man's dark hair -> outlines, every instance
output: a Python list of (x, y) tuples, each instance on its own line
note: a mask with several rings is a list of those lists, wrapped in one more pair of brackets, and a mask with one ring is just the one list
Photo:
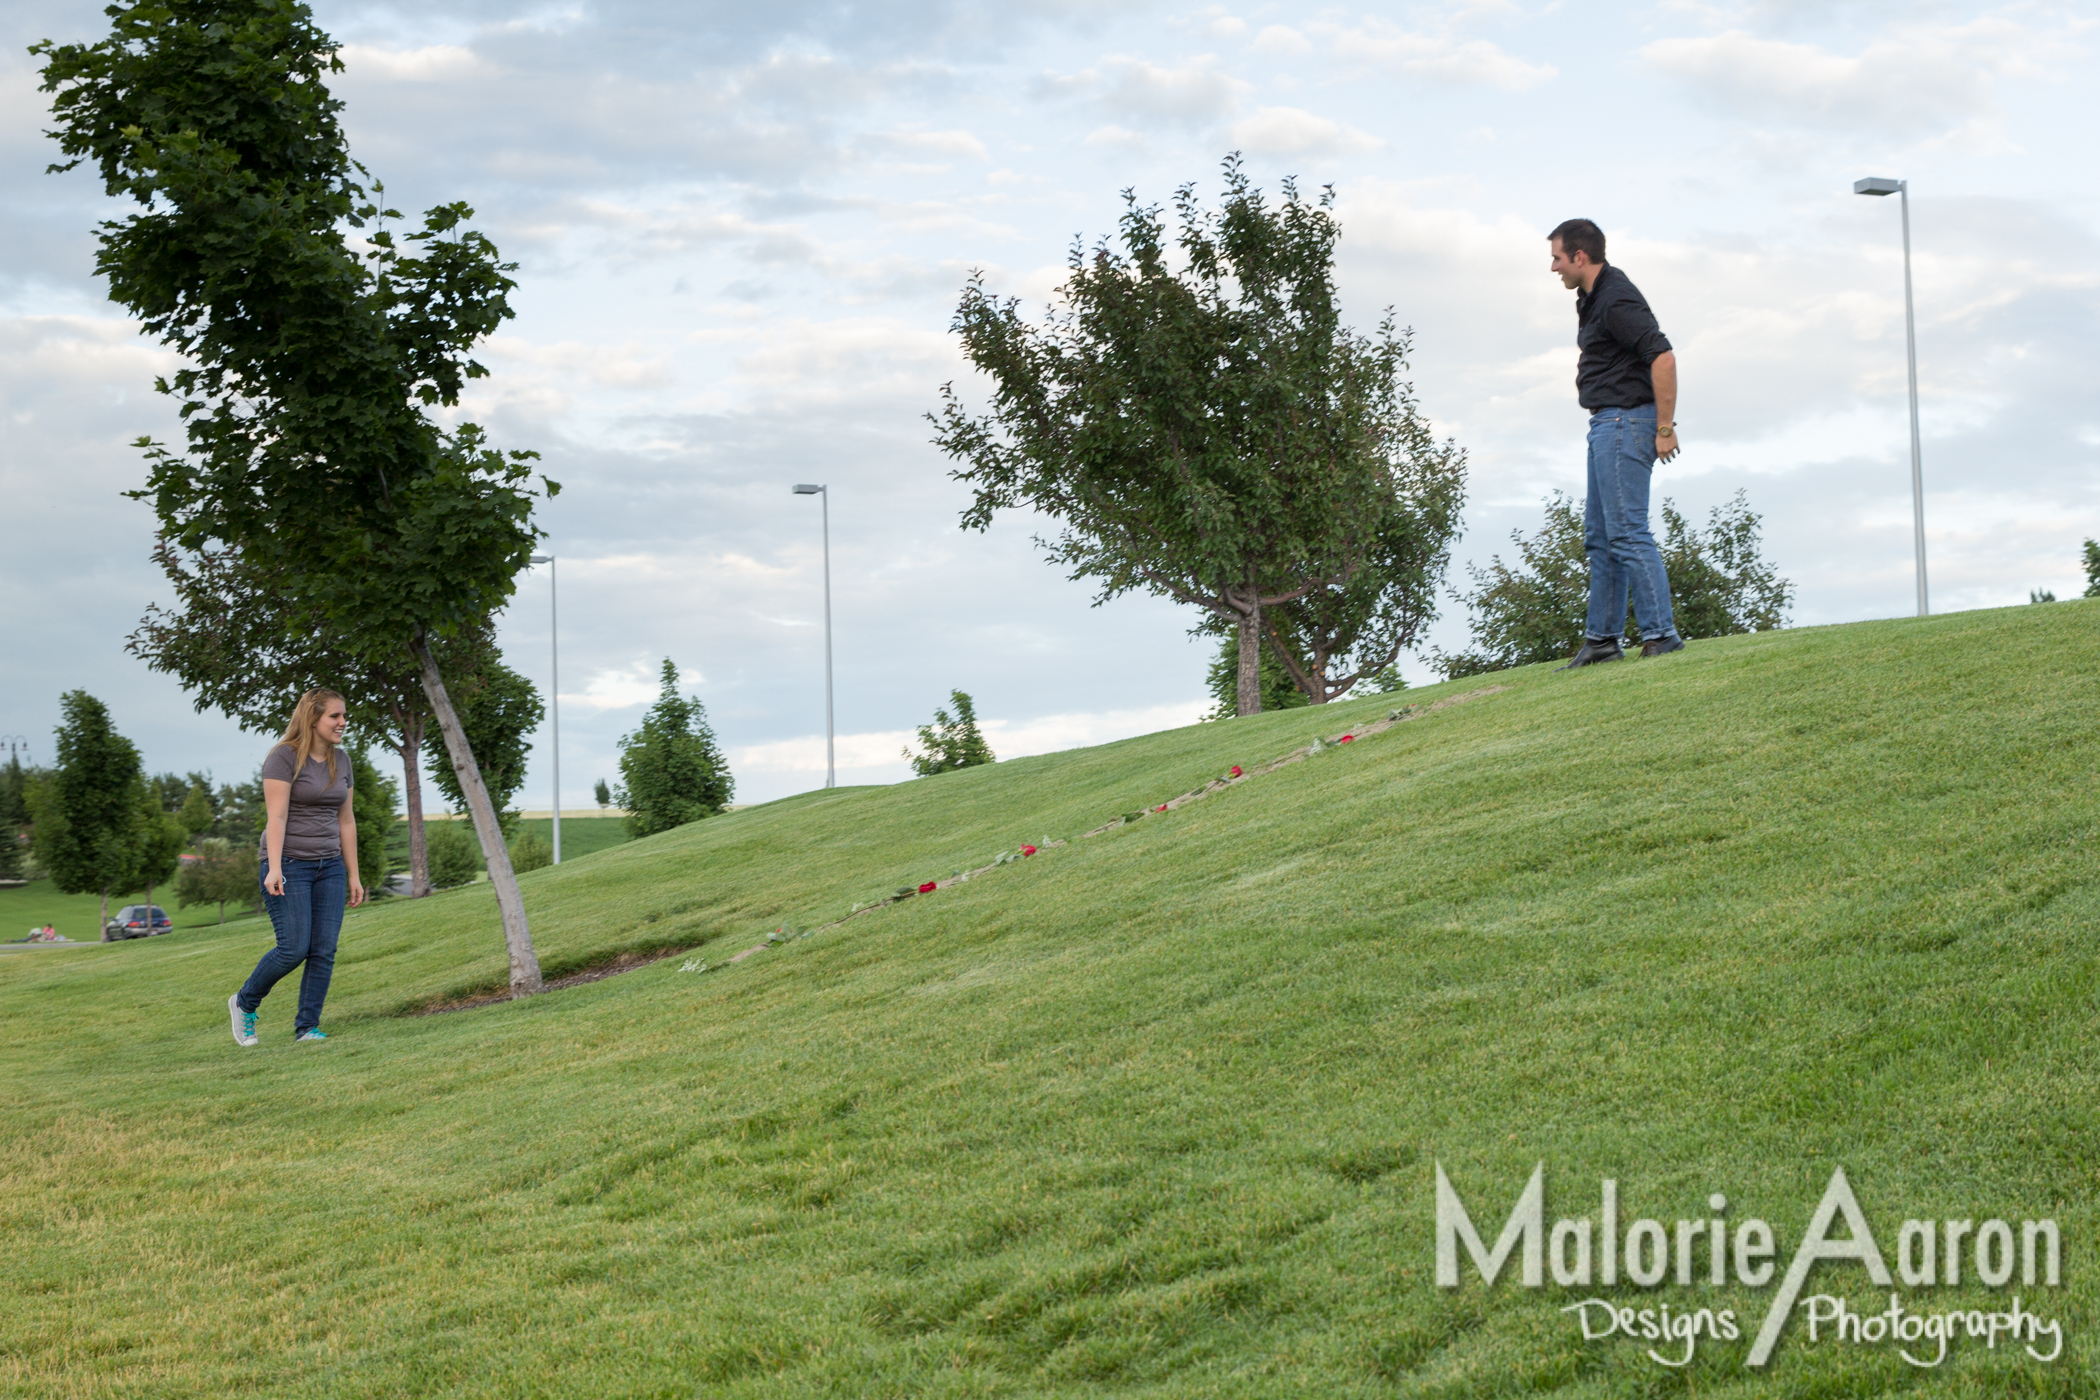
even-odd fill
[(1587, 255), (1592, 264), (1603, 265), (1606, 260), (1606, 240), (1603, 231), (1591, 220), (1577, 218), (1564, 221), (1548, 235), (1549, 241), (1558, 240), (1564, 253), (1570, 257), (1579, 252)]

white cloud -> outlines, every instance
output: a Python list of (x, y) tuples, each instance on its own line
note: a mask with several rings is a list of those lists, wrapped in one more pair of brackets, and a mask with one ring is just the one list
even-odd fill
[(1045, 91), (1087, 95), (1094, 104), (1124, 120), (1202, 125), (1230, 115), (1253, 85), (1221, 70), (1216, 55), (1199, 55), (1178, 66), (1169, 66), (1126, 55), (1110, 55), (1091, 68), (1047, 81)]
[(1257, 34), (1251, 45), (1256, 51), (1273, 55), (1298, 55), (1313, 52), (1314, 45), (1298, 30), (1282, 25), (1268, 25)]
[(906, 128), (894, 131), (875, 133), (864, 139), (871, 144), (933, 156), (958, 156), (979, 160), (989, 159), (989, 153), (983, 142), (969, 131), (958, 129), (927, 131)]
[(1935, 134), (1995, 111), (1993, 89), (1998, 79), (2035, 72), (2033, 55), (2048, 48), (2042, 36), (2003, 19), (1987, 17), (1962, 26), (1906, 26), (1895, 28), (1849, 57), (1814, 44), (1762, 37), (1738, 28), (1711, 36), (1662, 39), (1645, 46), (1640, 53), (1657, 70), (1685, 82), (1694, 94), (1756, 123), (1849, 129), (1865, 127), (1919, 136)]
[(449, 82), (471, 77), (484, 76), (494, 70), (470, 48), (453, 45), (432, 45), (408, 50), (390, 50), (375, 45), (344, 44), (339, 51), (347, 74), (361, 78), (368, 77), (388, 82)]
[(1519, 58), (1486, 39), (1462, 39), (1447, 26), (1436, 33), (1406, 29), (1381, 18), (1367, 17), (1353, 27), (1324, 22), (1307, 27), (1327, 40), (1335, 54), (1344, 60), (1455, 84), (1487, 86), (1507, 91), (1522, 91), (1547, 82), (1557, 75), (1556, 67)]
[(1228, 129), (1234, 146), (1256, 154), (1281, 156), (1351, 154), (1377, 150), (1386, 143), (1358, 129), (1297, 108), (1287, 107), (1263, 107)]
[(1084, 139), (1083, 144), (1090, 147), (1112, 149), (1139, 150), (1145, 148), (1148, 143), (1142, 134), (1119, 125), (1110, 124), (1091, 131)]

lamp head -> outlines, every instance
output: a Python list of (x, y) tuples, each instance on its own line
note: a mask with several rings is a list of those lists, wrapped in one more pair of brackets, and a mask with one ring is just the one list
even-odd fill
[(800, 495), (819, 494), (825, 491), (825, 486), (814, 484), (796, 484), (793, 488), (794, 494)]
[(536, 554), (529, 557), (529, 562), (533, 564), (553, 563), (554, 556), (548, 555)]
[(1903, 181), (1887, 177), (1867, 177), (1855, 181), (1853, 187), (1854, 193), (1860, 195), (1884, 196), (1897, 193), (1903, 188)]

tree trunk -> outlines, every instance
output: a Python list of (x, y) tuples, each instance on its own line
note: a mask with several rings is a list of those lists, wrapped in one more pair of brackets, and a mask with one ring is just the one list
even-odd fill
[(510, 981), (513, 998), (542, 991), (542, 980), (518, 886), (495, 812), (464, 731), (453, 708), (425, 636), (419, 631), (409, 646), (418, 666), (419, 675), (469, 809), (501, 914), (510, 965)]
[(100, 934), (102, 941), (109, 941), (108, 926), (108, 910), (107, 906), (108, 894), (106, 886), (100, 893)]
[(1239, 637), (1237, 665), (1237, 716), (1248, 716), (1261, 713), (1260, 662), (1263, 642), (1259, 593), (1251, 592), (1239, 619)]
[(403, 727), (403, 745), (401, 752), (404, 769), (404, 801), (409, 839), (409, 856), (412, 898), (421, 898), (430, 894), (426, 833), (420, 783), (419, 759), (422, 721), (420, 716), (410, 716)]

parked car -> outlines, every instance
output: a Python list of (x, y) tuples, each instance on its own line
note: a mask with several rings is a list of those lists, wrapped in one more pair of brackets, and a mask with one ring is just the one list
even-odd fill
[(146, 937), (166, 932), (172, 928), (172, 919), (161, 906), (131, 905), (122, 907), (105, 926), (103, 937), (104, 942)]

